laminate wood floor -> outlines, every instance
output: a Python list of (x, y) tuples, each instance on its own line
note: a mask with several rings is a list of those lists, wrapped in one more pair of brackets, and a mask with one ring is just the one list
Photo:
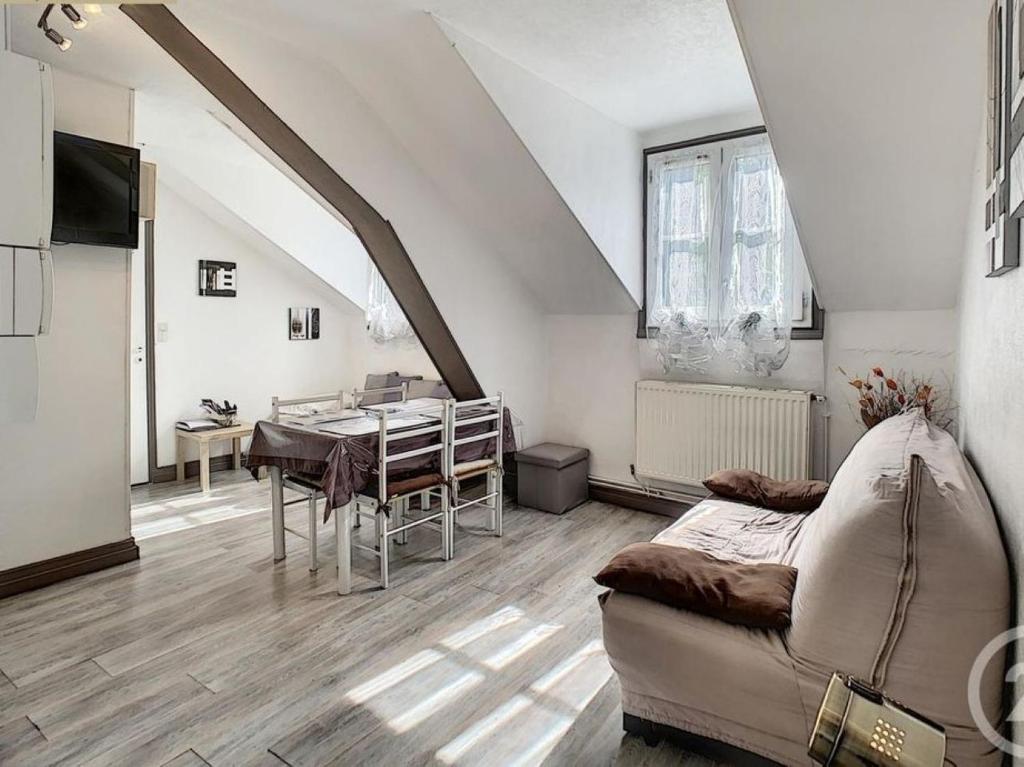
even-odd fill
[[(169, 484), (132, 492), (142, 560), (0, 601), (0, 765), (388, 765), (711, 765), (666, 743), (652, 749), (621, 731), (618, 686), (601, 647), (597, 587), (590, 577), (621, 545), (652, 538), (669, 520), (592, 501), (560, 517), (508, 506), (503, 539), (464, 530), (457, 534), (457, 559), (444, 564), (438, 557), (436, 533), (418, 529), (395, 552), (392, 589), (380, 591), (375, 582), (375, 559), (354, 555), (355, 592), (346, 598), (336, 595), (332, 528), (322, 527), (319, 573), (308, 572), (305, 541), (289, 535), (289, 557), (272, 563), (268, 483), (257, 484), (242, 472), (221, 472), (205, 497), (191, 485)], [(305, 530), (304, 511), (297, 505), (288, 512), (288, 526)], [(461, 518), (466, 528), (483, 522), (470, 513)]]

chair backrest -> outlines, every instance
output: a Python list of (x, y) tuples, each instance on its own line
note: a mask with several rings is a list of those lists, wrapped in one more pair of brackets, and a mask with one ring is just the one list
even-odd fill
[[(388, 498), (388, 471), (399, 462), (424, 457), (427, 464), (420, 473), (441, 473), (445, 478), (444, 459), (448, 452), (448, 412), (444, 402), (399, 413), (389, 413), (385, 410), (368, 411), (379, 420), (377, 465), (378, 483), (378, 501), (383, 504)], [(434, 454), (437, 454), (437, 470), (430, 464)], [(422, 424), (409, 422), (421, 420)]]
[(495, 396), (461, 402), (451, 399), (446, 401), (447, 413), (448, 443), (446, 461), (446, 476), (453, 476), (456, 464), (489, 457), (490, 443), (494, 443), (493, 459), (500, 470), (503, 464), (504, 410), (503, 394), (500, 392)]
[[(295, 408), (301, 410), (295, 415), (307, 415), (316, 411), (309, 407), (321, 403), (335, 402), (337, 407), (329, 409), (345, 410), (345, 391), (339, 391), (334, 393), (319, 394), (303, 397), (286, 399), (274, 395), (271, 400), (271, 413), (270, 420), (275, 423), (279, 422), (285, 408)], [(300, 412), (304, 407), (310, 412)]]
[(375, 405), (394, 401), (405, 402), (408, 398), (408, 382), (404, 381), (398, 385), (373, 389), (353, 390), (352, 395), (354, 408), (359, 408), (368, 405)]

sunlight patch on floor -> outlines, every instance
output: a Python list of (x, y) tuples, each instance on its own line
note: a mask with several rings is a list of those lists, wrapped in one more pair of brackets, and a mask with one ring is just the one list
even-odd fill
[(225, 507), (201, 511), (196, 511), (164, 518), (153, 522), (137, 522), (133, 509), (133, 518), (132, 531), (136, 540), (141, 540), (169, 533), (182, 531), (222, 521), (259, 513), (264, 510), (256, 509)]
[(436, 759), (448, 765), (492, 763), (522, 767), (541, 764), (570, 728), (578, 716), (611, 678), (612, 672), (600, 639), (589, 643), (493, 711), (477, 721), (436, 752)]
[(436, 646), (419, 652), (402, 662), (387, 669), (347, 692), (344, 697), (349, 702), (367, 707), (396, 733), (406, 732), (425, 722), (444, 708), (513, 663), (517, 659), (534, 650), (563, 628), (559, 625), (529, 621), (522, 609), (511, 605), (502, 608), (442, 638)]

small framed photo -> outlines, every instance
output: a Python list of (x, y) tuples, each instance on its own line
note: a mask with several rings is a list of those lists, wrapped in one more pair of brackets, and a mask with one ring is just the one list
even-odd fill
[(236, 297), (236, 278), (237, 264), (233, 262), (206, 260), (199, 260), (198, 264), (199, 290), (199, 296)]
[(320, 313), (318, 307), (291, 307), (288, 311), (289, 340), (315, 340), (320, 338)]

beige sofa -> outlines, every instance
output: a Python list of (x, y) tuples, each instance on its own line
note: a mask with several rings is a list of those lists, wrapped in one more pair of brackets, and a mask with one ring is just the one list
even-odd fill
[[(985, 644), (1009, 627), (1011, 601), (1009, 568), (991, 507), (979, 481), (949, 435), (915, 414), (888, 419), (863, 437), (838, 472), (821, 507), (811, 514), (784, 514), (712, 498), (701, 503), (654, 540), (664, 544), (689, 546), (732, 561), (785, 563), (798, 569), (790, 628), (783, 632), (750, 629), (722, 622), (624, 593), (611, 592), (602, 597), (604, 641), (620, 683), (626, 720), (662, 725), (731, 745), (783, 764), (808, 765), (807, 743), (829, 674), (837, 670), (880, 683), (886, 692), (946, 727), (949, 757), (960, 767), (999, 764), (1001, 755), (980, 735), (968, 708), (967, 681), (973, 661)], [(996, 656), (982, 681), (981, 700), (991, 721), (1000, 721), (1003, 657)]]

